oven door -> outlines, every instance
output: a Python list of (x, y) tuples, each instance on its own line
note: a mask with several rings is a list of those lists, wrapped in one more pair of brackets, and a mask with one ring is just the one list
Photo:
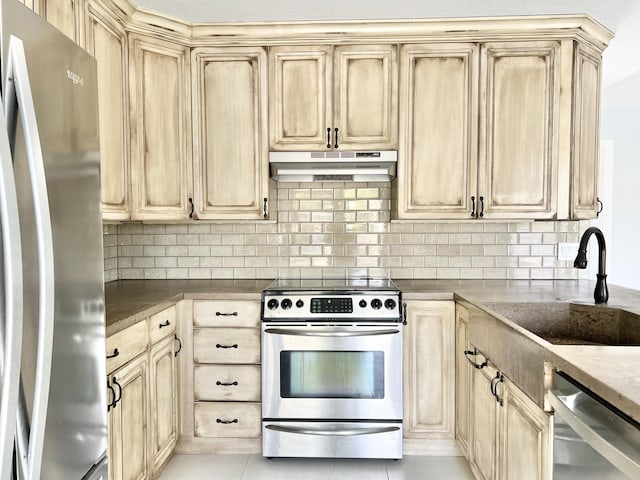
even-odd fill
[(263, 419), (366, 420), (402, 420), (402, 331), (398, 324), (347, 326), (334, 326), (263, 324), (262, 341), (262, 407)]

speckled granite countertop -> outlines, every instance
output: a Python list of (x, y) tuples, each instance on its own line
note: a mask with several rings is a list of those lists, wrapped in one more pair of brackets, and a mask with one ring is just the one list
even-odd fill
[[(525, 336), (545, 349), (545, 359), (567, 373), (636, 420), (640, 422), (640, 347), (559, 345), (552, 345), (527, 331), (500, 315), (495, 316), (509, 326), (516, 334)], [(260, 299), (260, 292), (270, 284), (272, 280), (121, 280), (106, 284), (107, 336), (112, 334), (171, 305), (184, 298), (203, 299)], [(526, 303), (553, 302), (593, 304), (594, 281), (546, 280), (398, 280), (394, 281), (403, 293), (403, 300), (465, 300), (479, 306), (488, 303)], [(610, 285), (609, 308), (618, 308), (640, 315), (640, 291)]]

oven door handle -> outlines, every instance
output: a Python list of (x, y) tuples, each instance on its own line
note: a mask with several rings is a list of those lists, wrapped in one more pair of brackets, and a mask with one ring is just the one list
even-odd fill
[(374, 330), (352, 331), (309, 331), (301, 329), (275, 328), (268, 328), (264, 330), (265, 333), (283, 335), (303, 336), (322, 337), (358, 337), (365, 336), (388, 335), (401, 333), (399, 329)]
[(331, 436), (351, 436), (376, 434), (392, 432), (400, 430), (400, 427), (379, 427), (365, 428), (339, 429), (329, 429), (301, 427), (288, 427), (277, 425), (265, 425), (266, 429), (289, 433), (310, 435)]

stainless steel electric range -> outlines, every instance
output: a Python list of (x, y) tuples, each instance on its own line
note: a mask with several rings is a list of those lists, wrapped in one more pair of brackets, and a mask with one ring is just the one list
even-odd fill
[(402, 428), (403, 408), (402, 385), (402, 327), (404, 310), (399, 289), (389, 280), (373, 279), (322, 280), (286, 279), (276, 281), (262, 293), (262, 423), (263, 455), (269, 457), (402, 458)]

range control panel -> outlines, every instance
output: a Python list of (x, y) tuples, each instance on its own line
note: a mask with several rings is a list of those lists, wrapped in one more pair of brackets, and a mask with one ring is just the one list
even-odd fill
[(336, 293), (321, 294), (290, 292), (281, 293), (263, 292), (262, 317), (263, 321), (275, 320), (290, 321), (304, 321), (318, 319), (344, 320), (393, 321), (400, 321), (402, 311), (399, 292), (384, 292), (340, 294)]

